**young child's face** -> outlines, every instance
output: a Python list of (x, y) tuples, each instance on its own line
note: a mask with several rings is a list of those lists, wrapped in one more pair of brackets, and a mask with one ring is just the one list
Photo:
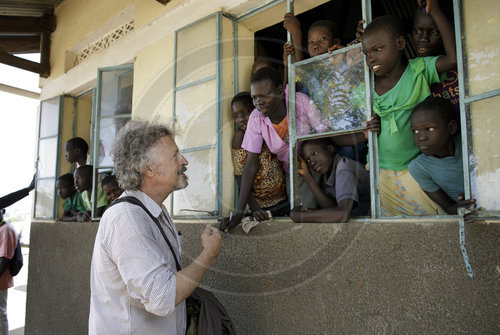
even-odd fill
[(396, 69), (396, 68), (401, 62), (401, 55), (405, 45), (404, 37), (394, 38), (388, 33), (382, 29), (378, 29), (363, 35), (362, 45), (367, 65), (377, 77), (381, 77)]
[(253, 100), (254, 105), (263, 115), (267, 117), (271, 115), (279, 109), (280, 105), (284, 104), (284, 100), (283, 89), (282, 84), (277, 87), (269, 80), (262, 80), (262, 81), (251, 83), (251, 96)]
[(73, 185), (71, 185), (64, 181), (59, 180), (59, 181), (56, 182), (56, 187), (57, 193), (60, 198), (65, 199), (72, 196), (75, 192), (75, 189)]
[(111, 202), (117, 199), (123, 192), (123, 190), (116, 184), (112, 182), (102, 186), (102, 189), (104, 193), (105, 193), (108, 200), (109, 201)]
[(311, 57), (323, 54), (328, 52), (328, 48), (330, 48), (335, 42), (334, 38), (331, 33), (326, 27), (319, 26), (313, 28), (309, 30), (308, 35), (308, 41), (307, 43), (308, 47), (308, 51)]
[(435, 116), (436, 112), (431, 110), (420, 110), (413, 113), (411, 117), (411, 128), (415, 143), (422, 153), (428, 156), (444, 157), (455, 154), (453, 152), (449, 152), (449, 143), (454, 141), (452, 135), (456, 129), (456, 122), (453, 120), (448, 124), (439, 117)]
[(234, 122), (238, 129), (243, 130), (241, 131), (246, 131), (247, 124), (248, 122), (249, 116), (253, 109), (253, 106), (250, 105), (246, 102), (239, 100), (240, 101), (235, 101), (232, 105), (232, 113)]
[(443, 44), (441, 35), (434, 21), (431, 16), (418, 11), (415, 15), (411, 37), (414, 44), (419, 57), (432, 56), (436, 56), (442, 53), (443, 48)]
[(76, 190), (81, 193), (82, 192), (86, 190), (90, 190), (92, 186), (92, 181), (91, 177), (86, 175), (87, 174), (81, 171), (83, 170), (76, 169), (74, 173), (74, 185)]
[(317, 172), (322, 175), (326, 174), (330, 171), (332, 166), (334, 149), (332, 145), (326, 145), (318, 143), (309, 143), (305, 142), (302, 147), (302, 156), (306, 162), (309, 168)]
[(65, 146), (65, 156), (66, 160), (70, 163), (72, 163), (76, 162), (78, 158), (79, 150), (73, 147), (70, 143), (66, 143)]

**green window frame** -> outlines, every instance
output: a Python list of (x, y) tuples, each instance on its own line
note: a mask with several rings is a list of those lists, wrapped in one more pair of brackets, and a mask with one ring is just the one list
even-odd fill
[(39, 124), (37, 144), (36, 177), (33, 218), (36, 219), (45, 219), (56, 220), (58, 202), (56, 188), (56, 181), (59, 169), (59, 154), (61, 147), (60, 138), (61, 130), (60, 128), (63, 105), (63, 96), (59, 96), (54, 98), (42, 101), (40, 105), (39, 118)]
[(126, 64), (124, 65), (101, 68), (97, 70), (97, 85), (94, 96), (95, 106), (92, 118), (91, 163), (93, 166), (92, 203), (92, 220), (97, 220), (100, 218), (96, 216), (96, 205), (98, 185), (100, 182), (99, 177), (101, 173), (112, 173), (114, 165), (109, 152), (112, 146), (116, 133), (132, 118), (131, 110), (133, 83), (133, 76), (134, 64)]
[[(200, 167), (209, 170), (207, 174), (199, 173), (191, 177), (190, 183), (201, 189), (196, 198), (193, 198), (193, 191), (180, 190), (170, 195), (169, 211), (174, 218), (211, 218), (218, 217), (222, 212), (222, 62), (222, 20), (224, 15), (220, 12), (216, 12), (175, 31), (174, 44), (174, 59), (172, 113), (172, 127), (178, 135), (176, 140), (181, 152), (188, 160), (188, 175), (191, 170)], [(213, 41), (202, 41), (195, 48), (191, 48), (191, 43), (197, 38), (193, 33), (202, 28), (213, 31)], [(213, 92), (210, 97), (212, 101), (207, 101), (203, 99), (192, 99), (208, 91)], [(196, 127), (194, 120), (202, 122), (206, 121), (204, 130)], [(195, 136), (200, 140), (190, 140), (191, 135)], [(200, 136), (200, 131), (204, 131), (204, 136)]]

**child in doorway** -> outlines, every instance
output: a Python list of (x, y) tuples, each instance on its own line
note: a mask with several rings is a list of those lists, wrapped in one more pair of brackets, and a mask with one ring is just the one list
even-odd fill
[(409, 165), (408, 170), (426, 194), (449, 214), (456, 214), (459, 207), (475, 206), (475, 199), (463, 200), (464, 188), (462, 151), (460, 137), (453, 136), (457, 129), (457, 124), (454, 118), (454, 110), (451, 102), (442, 98), (430, 96), (416, 106), (411, 116), (411, 127), (415, 143), (423, 154), (414, 159)]
[[(280, 216), (288, 216), (290, 212), (290, 205), (287, 196), (283, 169), (281, 163), (275, 155), (271, 153), (264, 142), (258, 158), (258, 167), (253, 185), (253, 190), (249, 197), (248, 203), (251, 211), (256, 220), (261, 221), (265, 220), (264, 214), (268, 209), (273, 217)], [(238, 128), (233, 135), (232, 148), (232, 157), (234, 172), (239, 188), (241, 188), (241, 182), (243, 171), (247, 157), (247, 151), (241, 147), (247, 126), (248, 121), (250, 114), (255, 108), (253, 104), (250, 92), (241, 92), (233, 97), (231, 104), (233, 119), (235, 124)]]
[[(278, 70), (268, 67), (264, 67), (257, 71), (251, 78), (251, 94), (255, 107), (250, 116), (241, 147), (248, 151), (246, 162), (243, 171), (238, 206), (237, 210), (230, 221), (224, 228), (228, 231), (240, 223), (250, 196), (258, 167), (259, 154), (261, 153), (263, 142), (267, 145), (268, 149), (277, 156), (281, 163), (285, 172), (289, 174), (288, 113), (288, 92), (282, 83), (282, 78)], [(298, 135), (308, 134), (312, 131), (323, 132), (328, 129), (314, 104), (310, 104), (310, 99), (305, 94), (296, 92), (296, 130)], [(314, 200), (305, 195), (302, 201), (312, 200), (311, 205), (304, 203), (306, 207), (315, 207)], [(300, 189), (301, 178), (299, 178), (299, 187)], [(299, 189), (299, 195), (304, 195)], [(289, 180), (287, 175), (285, 180)]]
[(119, 186), (115, 175), (108, 175), (107, 176), (103, 178), (101, 182), (102, 190), (105, 193), (106, 197), (110, 203), (115, 200), (119, 198), (123, 191)]
[(66, 173), (58, 178), (56, 182), (56, 187), (57, 193), (59, 197), (65, 200), (63, 207), (64, 210), (62, 220), (68, 222), (73, 221), (77, 221), (78, 214), (85, 213), (86, 209), (82, 198), (80, 193), (76, 192), (74, 185), (74, 179), (72, 173)]
[[(298, 172), (309, 186), (321, 208), (317, 210), (303, 210), (299, 208), (292, 211), (291, 217), (294, 222), (347, 222), (351, 216), (364, 216), (369, 214), (370, 206), (370, 187), (369, 174), (361, 163), (335, 154), (333, 144), (329, 139), (323, 138), (304, 142), (301, 147), (300, 165)], [(322, 177), (319, 184), (315, 182), (309, 169), (318, 172)]]
[(394, 215), (427, 215), (439, 213), (440, 209), (420, 188), (408, 171), (408, 165), (420, 153), (414, 142), (410, 126), (410, 118), (412, 109), (430, 94), (430, 84), (441, 81), (439, 75), (456, 67), (454, 35), (445, 27), (444, 16), (434, 0), (428, 0), (426, 10), (433, 18), (441, 32), (446, 53), (444, 56), (418, 58), (407, 60), (403, 53), (406, 43), (399, 19), (389, 16), (377, 17), (367, 26), (363, 35), (362, 45), (368, 67), (375, 73), (375, 89), (373, 93), (373, 109), (378, 116), (368, 122), (368, 130), (379, 133), (378, 140), (378, 150), (380, 173), (380, 192), (383, 214)]
[[(80, 192), (86, 209), (87, 210), (83, 213), (78, 214), (77, 218), (79, 222), (87, 221), (91, 221), (92, 201), (91, 203), (93, 172), (93, 167), (90, 165), (86, 165), (80, 167), (76, 169), (74, 173), (74, 177), (75, 189)], [(104, 212), (106, 208), (109, 203), (103, 191), (100, 183), (98, 183), (96, 200), (97, 198), (97, 203), (95, 215), (96, 217), (100, 217)]]
[(87, 159), (88, 150), (89, 148), (87, 142), (83, 139), (79, 137), (74, 137), (67, 141), (65, 145), (65, 156), (66, 160), (70, 163), (76, 163), (78, 168), (79, 167), (86, 165)]

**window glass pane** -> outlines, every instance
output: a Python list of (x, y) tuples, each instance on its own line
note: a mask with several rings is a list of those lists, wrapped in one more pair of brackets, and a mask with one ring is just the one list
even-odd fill
[(215, 16), (182, 30), (177, 33), (177, 51), (176, 55), (177, 59), (176, 68), (176, 86), (180, 86), (192, 82), (208, 77), (216, 75), (216, 19)]
[(121, 69), (123, 70), (107, 71), (102, 72), (100, 107), (100, 116), (106, 116), (127, 114), (131, 114), (132, 100), (133, 74), (133, 69)]
[(123, 117), (119, 118), (107, 118), (99, 120), (99, 139), (97, 148), (98, 152), (98, 166), (114, 166), (114, 164), (110, 154), (117, 132), (129, 121), (130, 121), (130, 117)]
[[(183, 153), (184, 157), (188, 160), (188, 164), (186, 174), (189, 179), (189, 184), (187, 188), (174, 192), (174, 215), (207, 215), (207, 213), (216, 209), (216, 184), (215, 151), (213, 149), (187, 153)], [(199, 211), (205, 211), (204, 213), (182, 210), (184, 209), (191, 209)]]
[(34, 215), (38, 218), (52, 218), (53, 216), (54, 201), (56, 201), (55, 196), (55, 178), (45, 179), (37, 181), (35, 198), (36, 196), (35, 209)]
[(500, 88), (500, 48), (500, 40), (497, 38), (490, 38), (497, 35), (500, 18), (500, 10), (498, 10), (498, 0), (483, 0), (479, 6), (477, 1), (471, 0), (464, 0), (463, 5), (465, 41), (465, 46), (464, 55), (467, 60), (467, 72), (469, 80), (464, 81), (469, 85), (469, 95), (475, 95)]
[(297, 135), (305, 135), (313, 133), (321, 133), (326, 131), (345, 130), (350, 130), (362, 127), (362, 123), (366, 120), (366, 99), (364, 79), (364, 59), (359, 47), (342, 53), (301, 65), (296, 66), (296, 91), (305, 93), (310, 97), (309, 106), (306, 102), (304, 106), (308, 109), (308, 113), (300, 113), (299, 108), (300, 101), (296, 100), (297, 106), (296, 128)]
[(176, 114), (176, 139), (177, 143), (180, 148), (188, 148), (202, 146), (216, 143), (216, 96), (216, 80), (212, 80), (176, 92), (176, 104), (175, 108)]
[(472, 127), (471, 142), (472, 149), (470, 158), (471, 166), (471, 180), (472, 194), (476, 199), (479, 206), (491, 211), (500, 211), (500, 171), (500, 149), (496, 140), (492, 140), (496, 135), (496, 131), (500, 125), (500, 115), (497, 111), (500, 104), (500, 96), (496, 96), (488, 99), (471, 103), (470, 107), (471, 129)]
[(53, 99), (41, 102), (40, 128), (40, 136), (41, 138), (49, 136), (58, 135), (59, 117), (59, 112), (60, 98), (58, 97)]
[(39, 151), (38, 155), (39, 159), (37, 164), (38, 164), (38, 178), (54, 177), (56, 173), (57, 153), (57, 147), (58, 137), (53, 138), (41, 139), (39, 142)]

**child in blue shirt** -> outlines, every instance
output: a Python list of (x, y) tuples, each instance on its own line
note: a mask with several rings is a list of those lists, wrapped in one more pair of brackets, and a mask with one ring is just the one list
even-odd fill
[(457, 123), (454, 117), (454, 111), (452, 103), (448, 100), (442, 98), (430, 96), (416, 106), (411, 116), (411, 127), (415, 143), (423, 154), (411, 162), (408, 168), (410, 173), (426, 194), (449, 214), (457, 214), (458, 207), (475, 206), (475, 199), (463, 200), (464, 191), (463, 168), (461, 141), (459, 136), (453, 136), (457, 130)]

